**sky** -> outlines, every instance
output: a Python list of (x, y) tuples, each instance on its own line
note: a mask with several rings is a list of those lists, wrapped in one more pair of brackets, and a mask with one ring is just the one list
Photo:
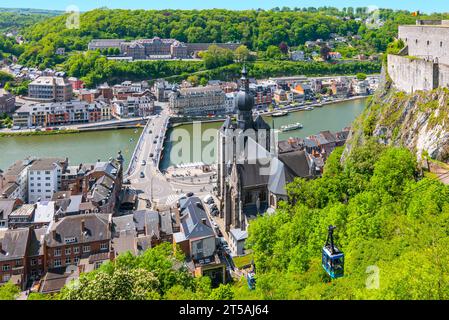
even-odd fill
[(341, 8), (350, 6), (355, 7), (361, 7), (376, 6), (382, 8), (403, 9), (411, 11), (419, 10), (423, 12), (449, 12), (449, 0), (280, 0), (229, 0), (225, 1), (221, 0), (56, 0), (0, 0), (0, 8), (28, 8), (58, 10), (65, 10), (68, 6), (73, 5), (77, 6), (81, 11), (85, 11), (100, 7), (132, 9), (197, 9), (220, 8), (232, 9), (237, 10), (257, 8), (270, 9), (270, 8), (287, 6), (291, 7), (330, 6)]

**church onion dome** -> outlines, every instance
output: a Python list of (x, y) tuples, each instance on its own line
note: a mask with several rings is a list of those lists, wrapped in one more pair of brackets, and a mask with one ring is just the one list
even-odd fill
[(272, 129), (270, 127), (265, 121), (261, 115), (258, 115), (254, 121), (254, 129), (258, 130), (259, 129), (263, 129), (268, 130)]
[(237, 102), (238, 110), (243, 111), (250, 111), (253, 109), (254, 105), (254, 97), (251, 93), (244, 91), (240, 91), (237, 96)]

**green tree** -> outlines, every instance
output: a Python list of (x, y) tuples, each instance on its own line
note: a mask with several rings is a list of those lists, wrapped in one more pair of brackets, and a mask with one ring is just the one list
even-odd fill
[(11, 282), (9, 282), (0, 286), (0, 300), (16, 300), (18, 297), (20, 293), (20, 288)]

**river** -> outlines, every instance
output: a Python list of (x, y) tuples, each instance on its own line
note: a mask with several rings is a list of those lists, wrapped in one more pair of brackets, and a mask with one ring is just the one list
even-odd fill
[(136, 145), (142, 130), (128, 129), (121, 130), (113, 130), (56, 135), (0, 137), (0, 169), (4, 170), (17, 160), (23, 159), (28, 156), (47, 157), (59, 157), (63, 158), (68, 157), (71, 164), (76, 165), (83, 162), (95, 162), (99, 159), (106, 161), (111, 157), (115, 157), (121, 149), (125, 159), (126, 166), (127, 165)]
[[(105, 160), (111, 157), (115, 157), (118, 151), (122, 150), (127, 165), (142, 130), (124, 129), (122, 130), (113, 130), (60, 135), (38, 136), (28, 136), (4, 137), (0, 138), (0, 169), (4, 170), (17, 160), (30, 156), (45, 157), (68, 157), (72, 165), (76, 165), (82, 162), (94, 162), (98, 159)], [(291, 112), (288, 116), (275, 118), (265, 117), (270, 126), (274, 123), (274, 127), (278, 128), (283, 125), (300, 122), (304, 125), (303, 129), (279, 134), (279, 139), (283, 140), (292, 137), (303, 137), (317, 133), (322, 130), (338, 131), (347, 126), (361, 113), (365, 105), (365, 100), (361, 99), (326, 105), (321, 108), (316, 108), (312, 111)], [(193, 154), (198, 155), (198, 152), (190, 152), (191, 156), (177, 158), (169, 157), (174, 144), (168, 140), (165, 144), (165, 155), (161, 163), (161, 169), (165, 169), (174, 164), (194, 162)], [(181, 128), (191, 135), (193, 131), (193, 124), (185, 124), (169, 130), (168, 134), (180, 132)], [(201, 133), (208, 129), (218, 129), (222, 124), (221, 122), (201, 123)], [(208, 144), (204, 141), (203, 146)]]
[[(350, 126), (354, 119), (364, 110), (366, 103), (366, 99), (357, 99), (325, 105), (322, 107), (309, 111), (290, 112), (287, 116), (279, 117), (272, 117), (268, 116), (264, 117), (265, 121), (272, 127), (278, 129), (282, 126), (299, 122), (303, 124), (303, 129), (287, 132), (279, 133), (279, 140), (285, 140), (291, 137), (298, 137), (303, 138), (307, 136), (312, 135), (324, 130), (329, 130), (333, 132), (340, 131), (345, 127)], [(168, 138), (164, 146), (165, 155), (160, 164), (160, 169), (167, 169), (169, 166), (181, 163), (199, 162), (202, 160), (198, 158), (198, 151), (194, 151), (193, 142), (190, 149), (190, 154), (182, 155), (181, 152), (175, 161), (174, 159), (174, 143)], [(181, 130), (185, 130), (185, 134), (193, 135), (194, 124), (184, 124), (176, 127), (168, 131), (168, 136), (172, 135), (176, 136), (180, 134)], [(222, 124), (222, 122), (201, 123), (201, 132), (211, 129), (218, 129)], [(202, 142), (202, 149), (211, 142)], [(191, 139), (195, 143), (200, 139)]]

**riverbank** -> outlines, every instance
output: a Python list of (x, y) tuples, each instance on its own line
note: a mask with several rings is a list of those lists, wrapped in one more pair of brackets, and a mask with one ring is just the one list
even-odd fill
[(147, 119), (143, 120), (141, 118), (137, 119), (131, 119), (111, 121), (103, 123), (95, 123), (87, 124), (76, 126), (61, 126), (61, 129), (53, 130), (45, 130), (26, 129), (16, 130), (6, 129), (0, 130), (0, 137), (25, 136), (37, 136), (48, 135), (71, 134), (85, 132), (93, 132), (113, 130), (130, 129), (137, 128), (141, 128), (143, 124), (147, 121)]
[(54, 135), (71, 134), (78, 133), (81, 131), (76, 129), (75, 129), (72, 129), (68, 130), (61, 130), (41, 131), (20, 131), (16, 132), (12, 131), (8, 132), (0, 132), (0, 137), (5, 137), (26, 136), (45, 136)]
[[(282, 111), (287, 111), (293, 113), (304, 111), (309, 111), (303, 108), (310, 107), (316, 108), (323, 107), (327, 105), (331, 105), (348, 102), (370, 98), (370, 94), (366, 96), (356, 96), (340, 99), (316, 103), (299, 105), (290, 107), (283, 107), (269, 111), (262, 112), (256, 111), (252, 114), (255, 116), (259, 114), (263, 116), (271, 116), (275, 113)], [(226, 116), (217, 116), (213, 118), (209, 117), (178, 117), (170, 117), (171, 127), (174, 128), (185, 125), (193, 124), (195, 122), (208, 123), (223, 122), (226, 118)], [(234, 114), (231, 118), (235, 118)]]

